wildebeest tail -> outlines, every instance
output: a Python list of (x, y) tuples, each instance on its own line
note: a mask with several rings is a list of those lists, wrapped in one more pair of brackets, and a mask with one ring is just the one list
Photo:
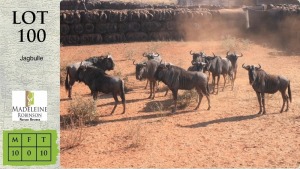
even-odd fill
[(288, 89), (288, 93), (290, 102), (292, 102), (292, 98), (290, 85), (290, 81), (289, 80)]
[(122, 114), (124, 114), (126, 110), (126, 106), (125, 93), (125, 87), (124, 82), (125, 81), (121, 80), (121, 85), (120, 83), (121, 91), (120, 96), (122, 100), (123, 107), (123, 111)]
[(125, 99), (125, 87), (124, 82), (125, 81), (121, 80), (121, 85), (120, 83), (121, 87), (120, 85), (121, 89), (121, 91), (120, 96), (122, 100), (122, 102), (124, 105), (126, 100)]
[(70, 89), (70, 87), (68, 78), (70, 73), (69, 71), (69, 67), (65, 68), (67, 69), (67, 71), (65, 83), (65, 89), (68, 90)]

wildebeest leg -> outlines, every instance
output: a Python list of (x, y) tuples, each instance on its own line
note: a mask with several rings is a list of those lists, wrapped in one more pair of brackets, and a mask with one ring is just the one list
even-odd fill
[(116, 93), (113, 93), (113, 97), (115, 101), (115, 104), (113, 109), (111, 113), (111, 116), (113, 114), (118, 104), (118, 100), (117, 95)]
[(217, 90), (216, 94), (218, 94), (218, 89), (219, 85), (220, 75), (218, 75), (217, 82)]
[(198, 103), (195, 109), (193, 110), (197, 110), (199, 107), (201, 103), (201, 101), (203, 97), (203, 95), (201, 91), (197, 89), (198, 95), (199, 96)]
[(126, 103), (124, 102), (126, 102), (124, 97), (123, 99), (122, 97), (123, 110), (122, 114), (124, 114), (126, 109)]
[(234, 82), (235, 80), (233, 76), (232, 75), (230, 81), (231, 79), (231, 86), (232, 86), (231, 90), (233, 90), (234, 86)]
[(169, 89), (167, 87), (167, 89), (164, 96), (167, 96)]
[(75, 81), (74, 80), (70, 80), (69, 83), (68, 97), (71, 99), (72, 97), (71, 98), (72, 92), (72, 86), (74, 85)]
[(150, 81), (150, 96), (148, 97), (149, 99), (152, 98), (153, 88), (153, 83), (154, 82)]
[(155, 97), (155, 91), (156, 93), (155, 88), (156, 86), (157, 88), (157, 84), (158, 85), (156, 81), (154, 81), (153, 84), (153, 95), (152, 99), (156, 98)]
[(238, 70), (234, 70), (234, 74), (233, 75), (234, 77), (233, 78), (235, 82), (237, 71)]
[(144, 89), (148, 89), (147, 88), (149, 81), (150, 80), (147, 80), (146, 85)]
[(149, 81), (150, 80), (147, 80), (146, 85), (144, 89), (148, 89), (147, 88)]
[(209, 83), (210, 77), (210, 72), (208, 70), (208, 76), (207, 79)]
[(263, 109), (263, 113), (261, 114), (266, 114), (265, 105), (265, 93), (262, 92), (261, 94), (262, 100)]
[(288, 95), (284, 95), (286, 96), (286, 100), (287, 106), (285, 110), (287, 112), (289, 108), (289, 99)]
[(175, 113), (177, 109), (177, 96), (178, 92), (177, 94), (178, 91), (176, 90), (172, 90), (173, 98), (173, 99), (175, 103), (173, 104), (175, 104), (174, 108), (172, 112)]
[(215, 77), (216, 76), (212, 75), (212, 81), (213, 91), (210, 93), (214, 93), (215, 89)]
[(72, 90), (72, 86), (70, 86), (68, 92), (68, 98), (71, 98), (69, 99), (73, 98), (71, 96)]
[(97, 100), (97, 97), (98, 93), (99, 92), (95, 91), (91, 93), (93, 93), (93, 99), (96, 100)]
[(226, 78), (226, 74), (223, 74), (224, 82), (224, 83), (222, 91), (224, 91), (226, 82), (227, 81)]
[(261, 96), (259, 92), (256, 92), (259, 104), (260, 109), (258, 113), (259, 115), (262, 111), (261, 98)]
[(159, 91), (159, 82), (157, 80), (156, 85), (156, 91)]
[(287, 107), (286, 112), (288, 109), (288, 96), (285, 94), (286, 93), (281, 91), (282, 99), (283, 99), (283, 103), (280, 113), (282, 113), (286, 102), (287, 102)]
[(206, 110), (210, 110), (211, 106), (210, 105), (210, 97), (207, 93), (207, 95), (205, 95), (208, 101), (208, 109)]

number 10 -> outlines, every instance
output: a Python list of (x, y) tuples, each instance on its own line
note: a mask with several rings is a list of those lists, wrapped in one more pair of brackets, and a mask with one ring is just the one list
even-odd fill
[(41, 156), (47, 156), (47, 150), (42, 151), (44, 150), (40, 151), (41, 152)]

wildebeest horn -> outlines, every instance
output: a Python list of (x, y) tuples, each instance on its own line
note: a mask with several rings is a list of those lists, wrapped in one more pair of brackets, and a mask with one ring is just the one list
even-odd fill
[(190, 52), (191, 55), (193, 55), (192, 50)]
[(214, 56), (215, 57), (217, 56), (212, 52), (212, 53)]
[(227, 51), (226, 56), (228, 56), (229, 52), (230, 51)]
[(242, 52), (241, 55), (237, 56), (239, 57), (242, 57), (243, 56)]
[(144, 51), (143, 56), (144, 57), (146, 57), (146, 53)]
[(259, 69), (262, 67), (260, 66), (262, 65), (258, 64), (259, 65)]
[(137, 65), (135, 63), (135, 60), (133, 60), (133, 65)]
[(170, 63), (167, 63), (166, 66), (169, 70), (171, 65)]
[(249, 68), (248, 64), (247, 66), (244, 66), (245, 63), (243, 63), (242, 66), (244, 69), (248, 70), (248, 66)]

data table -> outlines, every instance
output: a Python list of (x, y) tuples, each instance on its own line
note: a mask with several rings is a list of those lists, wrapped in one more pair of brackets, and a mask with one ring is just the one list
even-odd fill
[(51, 161), (51, 133), (14, 133), (12, 134), (8, 134), (8, 161)]
[(43, 131), (39, 131), (28, 130), (31, 132), (27, 132), (25, 130), (21, 132), (13, 131), (5, 131), (3, 138), (4, 143), (3, 147), (4, 147), (3, 151), (4, 157), (4, 164), (13, 165), (44, 165), (51, 164), (55, 163), (56, 159), (56, 155), (58, 154), (58, 145), (56, 144), (56, 140), (57, 136), (56, 131), (47, 132)]

